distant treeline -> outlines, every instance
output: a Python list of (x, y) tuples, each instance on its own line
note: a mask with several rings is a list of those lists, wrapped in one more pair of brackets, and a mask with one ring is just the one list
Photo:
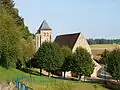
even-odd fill
[(87, 39), (88, 43), (91, 44), (114, 44), (115, 43), (116, 44), (120, 44), (120, 39)]

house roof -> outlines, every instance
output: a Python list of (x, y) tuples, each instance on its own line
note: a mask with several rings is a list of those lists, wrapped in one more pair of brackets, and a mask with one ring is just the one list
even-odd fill
[(72, 33), (74, 34), (69, 34), (61, 35), (57, 36), (55, 40), (53, 41), (56, 43), (60, 45), (61, 46), (67, 46), (72, 49), (73, 49), (74, 46), (80, 34), (81, 33)]
[(101, 55), (94, 55), (93, 58), (94, 60), (99, 61), (102, 59)]
[(45, 21), (47, 20), (44, 20), (37, 31), (37, 33), (40, 33), (40, 30), (52, 30), (49, 26), (47, 22)]

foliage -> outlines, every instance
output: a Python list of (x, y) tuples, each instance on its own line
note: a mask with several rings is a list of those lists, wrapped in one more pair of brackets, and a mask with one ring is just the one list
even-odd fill
[(9, 66), (11, 67), (15, 67), (16, 65), (17, 60), (18, 58), (23, 62), (21, 63), (25, 63), (26, 59), (28, 60), (28, 58), (32, 56), (34, 52), (33, 35), (29, 32), (28, 27), (26, 27), (24, 23), (23, 18), (19, 16), (18, 9), (14, 8), (14, 1), (12, 0), (0, 0), (0, 33), (1, 31), (0, 36), (0, 65), (1, 65), (8, 68)]
[(16, 69), (21, 69), (22, 68), (22, 64), (21, 60), (18, 59), (16, 63)]
[(64, 77), (65, 77), (65, 73), (66, 71), (70, 71), (72, 67), (72, 53), (71, 49), (65, 46), (64, 45), (61, 49), (64, 56), (64, 60), (63, 64), (61, 68), (64, 73)]
[(1, 4), (0, 7), (1, 7), (0, 10), (1, 8), (0, 13), (0, 50), (1, 48), (0, 52), (1, 50), (0, 57), (1, 55), (0, 60), (0, 65), (1, 65), (8, 68), (10, 66), (15, 67), (17, 58), (18, 55), (19, 57), (19, 47), (21, 35), (17, 30), (18, 30), (17, 26), (16, 26), (14, 21), (13, 19), (6, 11), (2, 6)]
[(103, 53), (101, 54), (102, 60), (101, 58), (100, 63), (104, 64), (105, 66), (107, 63), (107, 59), (110, 52), (109, 51), (105, 49)]
[(89, 44), (112, 44), (117, 43), (115, 44), (120, 44), (120, 39), (93, 39), (91, 38), (87, 40)]
[(91, 54), (90, 56), (89, 52), (87, 52), (87, 50), (81, 47), (78, 47), (74, 53), (73, 56), (74, 60), (73, 61), (73, 71), (79, 75), (79, 81), (82, 75), (88, 76), (92, 73), (93, 69), (93, 63), (91, 58)]
[(112, 50), (108, 56), (107, 61), (107, 70), (115, 79), (119, 80), (120, 78), (120, 49), (118, 48), (114, 49), (113, 52)]
[(53, 71), (58, 70), (60, 69), (63, 63), (63, 59), (64, 59), (60, 48), (57, 44), (50, 42), (44, 42), (38, 50), (35, 55), (35, 56), (38, 60), (38, 64), (41, 70), (42, 68), (48, 71), (49, 72)]

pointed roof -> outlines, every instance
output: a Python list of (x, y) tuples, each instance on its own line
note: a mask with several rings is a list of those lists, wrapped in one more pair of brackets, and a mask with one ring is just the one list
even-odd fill
[(74, 46), (80, 34), (81, 33), (72, 33), (74, 34), (69, 34), (61, 35), (57, 36), (55, 40), (53, 41), (56, 43), (60, 45), (61, 46), (67, 46), (72, 49), (73, 49)]
[(37, 31), (37, 33), (40, 33), (40, 30), (52, 30), (49, 26), (47, 22), (45, 21), (47, 20), (44, 20), (41, 25)]

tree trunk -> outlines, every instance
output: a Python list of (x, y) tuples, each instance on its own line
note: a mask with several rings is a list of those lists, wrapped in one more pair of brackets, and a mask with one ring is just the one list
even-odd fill
[(48, 73), (48, 77), (50, 78), (51, 77), (50, 74), (50, 70)]
[(65, 79), (65, 74), (66, 72), (64, 70), (64, 77)]
[(40, 68), (40, 77), (42, 74), (42, 68)]
[(78, 75), (78, 80), (81, 81), (81, 74)]
[(84, 83), (85, 81), (85, 74), (84, 76)]

